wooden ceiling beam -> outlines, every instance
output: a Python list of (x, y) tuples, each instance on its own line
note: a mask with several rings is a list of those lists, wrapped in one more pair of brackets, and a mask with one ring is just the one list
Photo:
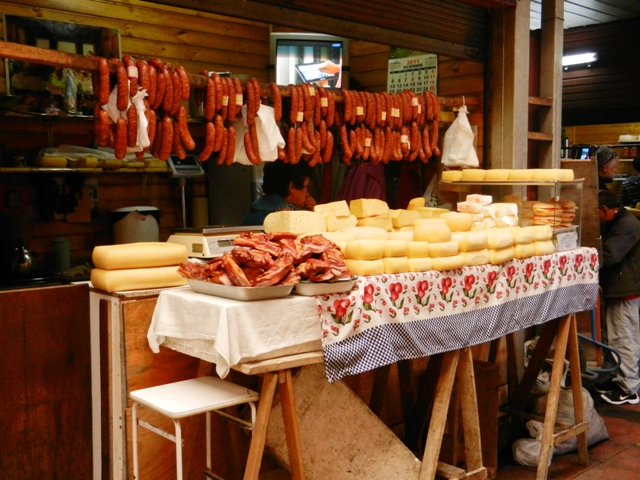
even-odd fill
[(516, 4), (516, 0), (451, 0), (455, 3), (459, 3), (473, 6), (478, 7), (485, 8), (492, 11), (495, 10), (500, 10), (506, 8), (513, 8)]
[(150, 3), (154, 3), (232, 17), (239, 18), (304, 30), (336, 35), (357, 40), (362, 40), (425, 52), (452, 56), (457, 58), (481, 61), (486, 60), (486, 53), (480, 49), (452, 42), (435, 39), (424, 36), (343, 19), (299, 11), (281, 6), (261, 3), (249, 0), (151, 0)]

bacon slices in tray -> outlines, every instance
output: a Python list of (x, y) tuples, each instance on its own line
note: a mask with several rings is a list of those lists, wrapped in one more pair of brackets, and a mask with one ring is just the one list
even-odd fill
[(183, 277), (221, 284), (247, 287), (256, 286), (269, 286), (281, 284), (296, 284), (303, 280), (313, 282), (324, 282), (347, 278), (351, 278), (352, 274), (346, 266), (342, 252), (338, 246), (321, 235), (312, 235), (300, 238), (294, 234), (286, 232), (262, 234), (245, 232), (234, 239), (232, 250), (204, 264), (186, 262), (181, 264), (178, 271)]

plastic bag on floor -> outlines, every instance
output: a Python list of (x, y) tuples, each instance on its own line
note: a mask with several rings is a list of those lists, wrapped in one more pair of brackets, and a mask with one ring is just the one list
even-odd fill
[[(520, 464), (527, 466), (538, 467), (541, 444), (541, 440), (543, 429), (543, 424), (537, 421), (531, 420), (526, 423), (529, 434), (534, 438), (524, 438), (516, 440), (512, 446), (513, 457)], [(554, 452), (554, 448), (552, 445), (551, 450), (551, 454), (549, 457), (549, 464), (550, 466)]]

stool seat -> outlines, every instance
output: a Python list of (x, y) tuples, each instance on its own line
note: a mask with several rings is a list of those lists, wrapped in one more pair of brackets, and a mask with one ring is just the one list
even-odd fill
[(147, 388), (130, 392), (131, 399), (155, 410), (170, 418), (182, 418), (197, 414), (250, 402), (255, 402), (260, 397), (258, 393), (245, 387), (214, 377), (206, 376)]

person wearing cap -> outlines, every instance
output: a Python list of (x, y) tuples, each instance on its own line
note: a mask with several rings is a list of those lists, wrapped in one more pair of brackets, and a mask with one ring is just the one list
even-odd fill
[(618, 169), (619, 161), (618, 157), (614, 150), (606, 146), (602, 146), (597, 149), (595, 154), (597, 165), (599, 181), (599, 190), (607, 189), (606, 184), (612, 181), (617, 170)]
[(640, 402), (638, 395), (640, 382), (640, 221), (624, 207), (620, 206), (614, 194), (608, 190), (600, 190), (598, 194), (602, 242), (602, 265), (599, 271), (599, 280), (604, 300), (608, 344), (618, 352), (620, 359), (620, 367), (614, 377), (593, 387), (604, 401), (613, 405), (636, 404)]
[(621, 205), (635, 207), (640, 201), (640, 156), (638, 156), (633, 159), (633, 166), (637, 173), (634, 175), (627, 178), (622, 182), (619, 194), (619, 201)]

